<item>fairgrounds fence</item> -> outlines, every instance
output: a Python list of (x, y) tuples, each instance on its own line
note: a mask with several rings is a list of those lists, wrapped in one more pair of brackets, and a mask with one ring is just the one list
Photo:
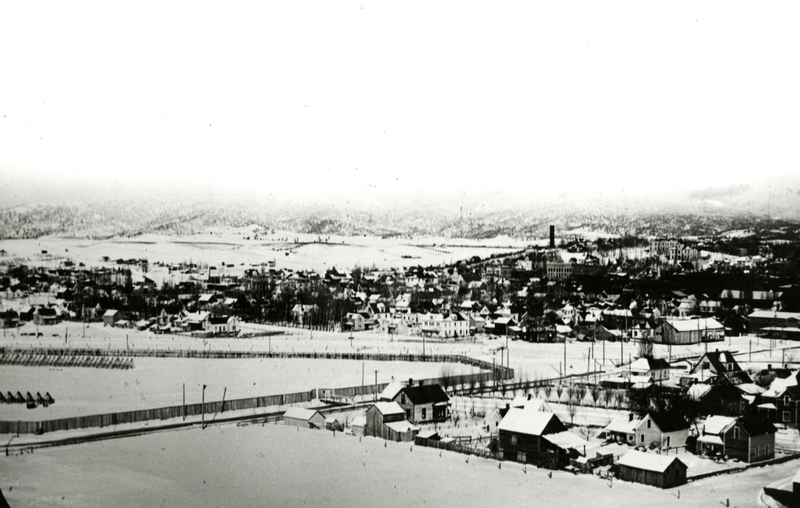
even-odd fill
[(452, 451), (464, 454), (474, 455), (485, 458), (496, 459), (499, 455), (486, 448), (472, 446), (455, 441), (445, 442), (424, 438), (417, 436), (415, 439), (415, 445)]
[[(308, 391), (249, 398), (218, 401), (157, 408), (38, 421), (0, 421), (0, 434), (42, 433), (63, 430), (103, 427), (154, 420), (159, 420), (231, 411), (306, 403), (317, 398), (343, 398), (377, 394), (386, 387), (387, 383), (327, 389), (315, 389)], [(389, 361), (416, 361), (460, 363), (491, 369), (490, 363), (460, 355), (378, 354), (374, 353), (324, 353), (278, 352), (268, 353), (217, 351), (125, 350), (31, 348), (24, 351), (32, 354), (92, 357), (133, 356), (179, 358), (301, 358)], [(514, 369), (496, 368), (495, 372), (468, 374), (462, 376), (465, 382), (476, 383), (482, 380), (498, 378), (513, 379)], [(440, 377), (420, 380), (421, 385), (440, 381)], [(14, 352), (0, 347), (0, 355)]]

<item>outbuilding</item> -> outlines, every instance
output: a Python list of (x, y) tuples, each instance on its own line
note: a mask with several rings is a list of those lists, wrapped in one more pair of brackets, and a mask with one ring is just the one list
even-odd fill
[(670, 488), (685, 484), (687, 480), (687, 465), (675, 456), (641, 452), (636, 450), (631, 450), (617, 462), (619, 479), (649, 485), (661, 488)]
[(292, 407), (284, 413), (284, 424), (304, 428), (309, 428), (320, 429), (325, 427), (325, 418), (319, 411), (312, 409), (296, 407)]

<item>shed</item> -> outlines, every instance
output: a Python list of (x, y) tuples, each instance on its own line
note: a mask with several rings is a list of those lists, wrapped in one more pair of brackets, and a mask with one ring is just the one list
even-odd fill
[(343, 420), (339, 417), (335, 415), (329, 415), (329, 416), (325, 418), (324, 426), (325, 424), (325, 429), (335, 431), (344, 431), (344, 425)]
[(325, 418), (319, 411), (312, 409), (296, 407), (292, 407), (284, 413), (284, 424), (304, 428), (324, 428), (325, 424)]
[(633, 482), (664, 488), (670, 488), (685, 484), (687, 480), (687, 466), (677, 457), (631, 450), (618, 461), (618, 474), (620, 479)]

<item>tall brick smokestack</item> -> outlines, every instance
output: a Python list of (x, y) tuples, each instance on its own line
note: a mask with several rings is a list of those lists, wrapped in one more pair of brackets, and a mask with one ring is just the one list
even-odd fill
[(550, 225), (550, 248), (554, 248), (555, 246), (555, 227), (554, 225)]

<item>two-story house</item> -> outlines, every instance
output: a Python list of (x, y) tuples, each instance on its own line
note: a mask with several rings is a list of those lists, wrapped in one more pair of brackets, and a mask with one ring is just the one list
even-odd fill
[(703, 434), (697, 439), (697, 452), (701, 454), (734, 458), (746, 462), (756, 462), (774, 458), (775, 452), (775, 438), (776, 428), (772, 423), (757, 415), (750, 415), (736, 418), (724, 416), (713, 416), (706, 419), (703, 429)]

